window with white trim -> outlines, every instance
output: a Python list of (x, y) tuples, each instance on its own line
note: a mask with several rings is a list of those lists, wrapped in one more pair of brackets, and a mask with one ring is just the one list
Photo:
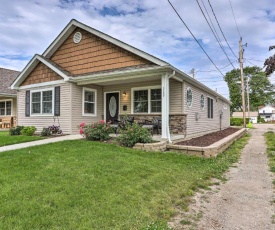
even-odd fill
[(94, 89), (83, 88), (83, 115), (91, 116), (95, 116), (96, 114), (96, 90)]
[(148, 88), (132, 89), (133, 100), (132, 103), (133, 113), (161, 113), (161, 88), (159, 87), (152, 87)]
[(0, 116), (10, 116), (12, 113), (12, 102), (11, 100), (7, 100), (5, 101), (0, 101)]
[(187, 98), (186, 102), (188, 107), (191, 107), (192, 105), (193, 98), (192, 91), (190, 87), (188, 87), (186, 93), (186, 98)]
[(213, 119), (213, 99), (208, 97), (207, 98), (207, 113), (208, 113), (207, 117)]
[(53, 114), (54, 98), (54, 93), (53, 89), (42, 89), (44, 90), (35, 91), (31, 91), (31, 114), (34, 115), (51, 115)]

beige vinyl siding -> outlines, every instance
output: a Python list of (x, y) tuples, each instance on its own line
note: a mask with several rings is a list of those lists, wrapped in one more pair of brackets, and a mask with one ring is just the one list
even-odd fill
[[(74, 134), (79, 133), (79, 129), (78, 127), (80, 123), (84, 122), (87, 124), (91, 124), (91, 123), (99, 121), (103, 119), (103, 105), (104, 107), (103, 99), (103, 95), (102, 86), (92, 85), (85, 85), (84, 87), (76, 85), (77, 84), (72, 83), (71, 86), (71, 113), (72, 133)], [(83, 103), (83, 88), (96, 89), (97, 91), (96, 115), (97, 116), (84, 116), (82, 115)]]
[(59, 124), (57, 119), (56, 118), (54, 122), (54, 117), (52, 116), (34, 116), (26, 117), (25, 114), (25, 100), (26, 90), (20, 90), (18, 93), (18, 125), (29, 126), (34, 126), (37, 128), (37, 132), (41, 132), (42, 129), (51, 125), (59, 125), (60, 123), (60, 127), (65, 134), (70, 134), (71, 129), (70, 110), (71, 103), (70, 98), (70, 83), (65, 83), (63, 84), (47, 86), (43, 87), (31, 88), (31, 90), (38, 90), (48, 88), (52, 88), (56, 86), (60, 86), (60, 116), (58, 117), (59, 121)]
[(180, 82), (174, 79), (170, 79), (170, 114), (176, 114), (181, 113), (183, 112), (182, 103), (182, 90), (183, 84)]
[[(203, 91), (188, 83), (184, 83), (184, 111), (187, 115), (187, 136), (193, 136), (202, 135), (202, 134), (220, 130), (220, 112), (218, 111), (223, 111), (223, 118), (221, 124), (222, 129), (226, 128), (230, 126), (229, 121), (230, 106), (225, 102), (224, 102), (215, 96)], [(207, 97), (213, 99), (213, 119), (207, 117)], [(186, 92), (188, 87), (192, 88), (192, 92), (193, 98), (192, 105), (189, 109), (186, 102)], [(201, 94), (204, 94), (204, 109), (201, 111), (200, 100)], [(227, 110), (223, 110), (223, 103), (227, 104)], [(196, 113), (198, 113), (199, 118), (200, 119), (196, 120)]]

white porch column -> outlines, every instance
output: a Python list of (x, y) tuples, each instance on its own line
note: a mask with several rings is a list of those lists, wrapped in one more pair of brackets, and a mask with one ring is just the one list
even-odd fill
[(163, 75), (162, 76), (161, 80), (162, 86), (162, 118), (161, 116), (162, 122), (162, 138), (167, 139), (168, 139), (168, 135), (169, 117), (169, 82), (168, 75), (167, 73)]

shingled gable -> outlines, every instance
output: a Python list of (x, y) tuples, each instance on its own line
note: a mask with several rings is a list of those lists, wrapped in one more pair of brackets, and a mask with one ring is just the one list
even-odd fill
[[(63, 30), (41, 56), (36, 54), (11, 86), (12, 89), (17, 89), (21, 86), (25, 86), (29, 84), (37, 84), (49, 81), (60, 80), (64, 79), (66, 82), (71, 77), (84, 75), (88, 73), (117, 70), (130, 67), (139, 67), (139, 68), (151, 66), (166, 66), (168, 63), (118, 40), (108, 35), (96, 30), (73, 19)], [(83, 37), (81, 42), (78, 44), (73, 43), (73, 36), (77, 32), (81, 32)], [(37, 77), (36, 74), (37, 69), (44, 71), (44, 77)]]

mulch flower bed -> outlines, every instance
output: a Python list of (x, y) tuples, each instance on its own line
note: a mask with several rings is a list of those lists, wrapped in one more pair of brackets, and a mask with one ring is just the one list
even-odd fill
[(204, 147), (208, 146), (230, 135), (236, 132), (241, 129), (235, 128), (231, 128), (231, 127), (224, 130), (211, 133), (205, 135), (200, 137), (195, 138), (177, 143), (177, 145), (195, 146)]

